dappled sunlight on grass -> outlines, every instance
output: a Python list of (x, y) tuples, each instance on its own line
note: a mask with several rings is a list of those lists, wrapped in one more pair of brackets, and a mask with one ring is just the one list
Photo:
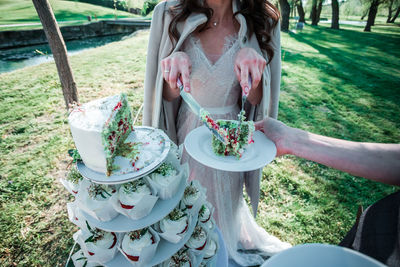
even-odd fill
[[(0, 231), (3, 237), (0, 241), (0, 266), (7, 266), (15, 263), (22, 266), (63, 266), (73, 243), (71, 234), (77, 229), (68, 221), (65, 204), (72, 200), (57, 180), (65, 175), (65, 168), (69, 162), (66, 151), (73, 146), (67, 121), (67, 115), (54, 62), (39, 65), (0, 75), (0, 188)], [(365, 33), (348, 29), (336, 32), (323, 27), (306, 26), (304, 31), (296, 34), (282, 34), (282, 45), (283, 69), (279, 119), (291, 126), (298, 127), (315, 133), (352, 140), (380, 142), (398, 142), (400, 138), (400, 110), (399, 65), (400, 51), (394, 47), (400, 42), (400, 34)], [(275, 160), (265, 168), (262, 180), (260, 208), (257, 220), (267, 231), (292, 244), (308, 242), (338, 243), (352, 225), (359, 204), (368, 205), (396, 190), (396, 188), (365, 180), (292, 156), (286, 156)], [(146, 31), (139, 33), (133, 38), (100, 47), (69, 57), (77, 85), (81, 103), (126, 91), (135, 115), (142, 103), (146, 50), (148, 35)]]

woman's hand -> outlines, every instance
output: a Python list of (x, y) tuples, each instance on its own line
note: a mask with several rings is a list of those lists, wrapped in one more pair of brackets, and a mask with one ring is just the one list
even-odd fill
[(277, 149), (277, 157), (285, 154), (289, 154), (288, 143), (291, 139), (290, 134), (291, 128), (287, 126), (283, 123), (279, 121), (268, 117), (263, 120), (256, 122), (255, 125), (256, 130), (262, 131), (265, 135), (267, 137), (272, 140), (275, 144)]
[[(266, 65), (266, 60), (252, 48), (247, 47), (240, 49), (236, 56), (234, 67), (234, 70), (239, 81), (244, 94), (249, 95), (250, 91), (259, 87), (260, 82), (262, 77), (263, 71)], [(251, 88), (249, 82), (249, 76), (251, 77), (252, 81)]]
[(161, 68), (163, 75), (163, 77), (166, 82), (168, 86), (164, 90), (163, 95), (166, 100), (170, 101), (176, 98), (180, 95), (180, 91), (177, 85), (177, 81), (180, 76), (184, 87), (184, 90), (188, 92), (190, 91), (190, 82), (189, 78), (191, 69), (191, 62), (187, 54), (183, 52), (174, 52), (169, 56), (161, 61)]

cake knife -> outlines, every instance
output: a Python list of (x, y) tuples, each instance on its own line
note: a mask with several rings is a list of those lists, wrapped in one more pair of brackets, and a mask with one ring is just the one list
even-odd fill
[(190, 108), (200, 119), (204, 124), (212, 133), (218, 140), (225, 144), (229, 143), (228, 142), (228, 135), (225, 130), (219, 127), (217, 123), (212, 119), (210, 115), (205, 109), (201, 107), (197, 101), (195, 100), (191, 94), (186, 92), (183, 85), (182, 81), (178, 77), (177, 84), (177, 85), (180, 90), (180, 94), (183, 100), (187, 103)]

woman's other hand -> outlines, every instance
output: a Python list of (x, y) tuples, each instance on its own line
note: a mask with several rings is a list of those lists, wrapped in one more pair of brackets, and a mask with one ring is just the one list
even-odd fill
[[(261, 85), (260, 82), (262, 78), (263, 71), (266, 65), (266, 60), (252, 48), (246, 47), (240, 49), (236, 56), (234, 67), (234, 70), (238, 80), (239, 80), (243, 93), (249, 96), (248, 99), (252, 104), (257, 104), (260, 102), (262, 95)], [(249, 76), (251, 77), (252, 83), (250, 88), (249, 81)]]
[(255, 125), (256, 130), (258, 130), (264, 133), (266, 137), (267, 137), (275, 143), (277, 150), (277, 157), (285, 154), (289, 154), (288, 145), (290, 138), (290, 129), (293, 129), (281, 122), (272, 118), (267, 117), (264, 120), (256, 122)]
[(180, 76), (184, 87), (184, 90), (188, 92), (190, 91), (190, 80), (189, 80), (191, 68), (191, 63), (190, 59), (186, 53), (182, 52), (174, 52), (169, 56), (161, 61), (161, 68), (163, 75), (165, 81), (167, 86), (164, 87), (163, 96), (167, 101), (171, 101), (176, 98), (180, 95), (180, 91), (177, 85), (177, 81)]

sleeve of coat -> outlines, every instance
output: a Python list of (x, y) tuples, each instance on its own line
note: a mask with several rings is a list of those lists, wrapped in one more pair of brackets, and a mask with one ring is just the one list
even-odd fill
[(270, 63), (271, 81), (271, 86), (270, 97), (269, 108), (268, 112), (269, 116), (276, 119), (278, 115), (279, 99), (280, 90), (281, 76), (281, 53), (280, 30), (280, 23), (279, 20), (276, 26), (272, 33), (273, 33), (271, 40), (271, 45), (274, 50), (274, 55)]
[(155, 84), (158, 70), (159, 66), (159, 53), (160, 45), (162, 34), (164, 20), (165, 8), (166, 2), (161, 2), (155, 7), (151, 23), (149, 40), (147, 54), (146, 69), (144, 85), (144, 92), (143, 115), (143, 120), (142, 124), (145, 126), (152, 126), (152, 114), (154, 105), (155, 89)]

